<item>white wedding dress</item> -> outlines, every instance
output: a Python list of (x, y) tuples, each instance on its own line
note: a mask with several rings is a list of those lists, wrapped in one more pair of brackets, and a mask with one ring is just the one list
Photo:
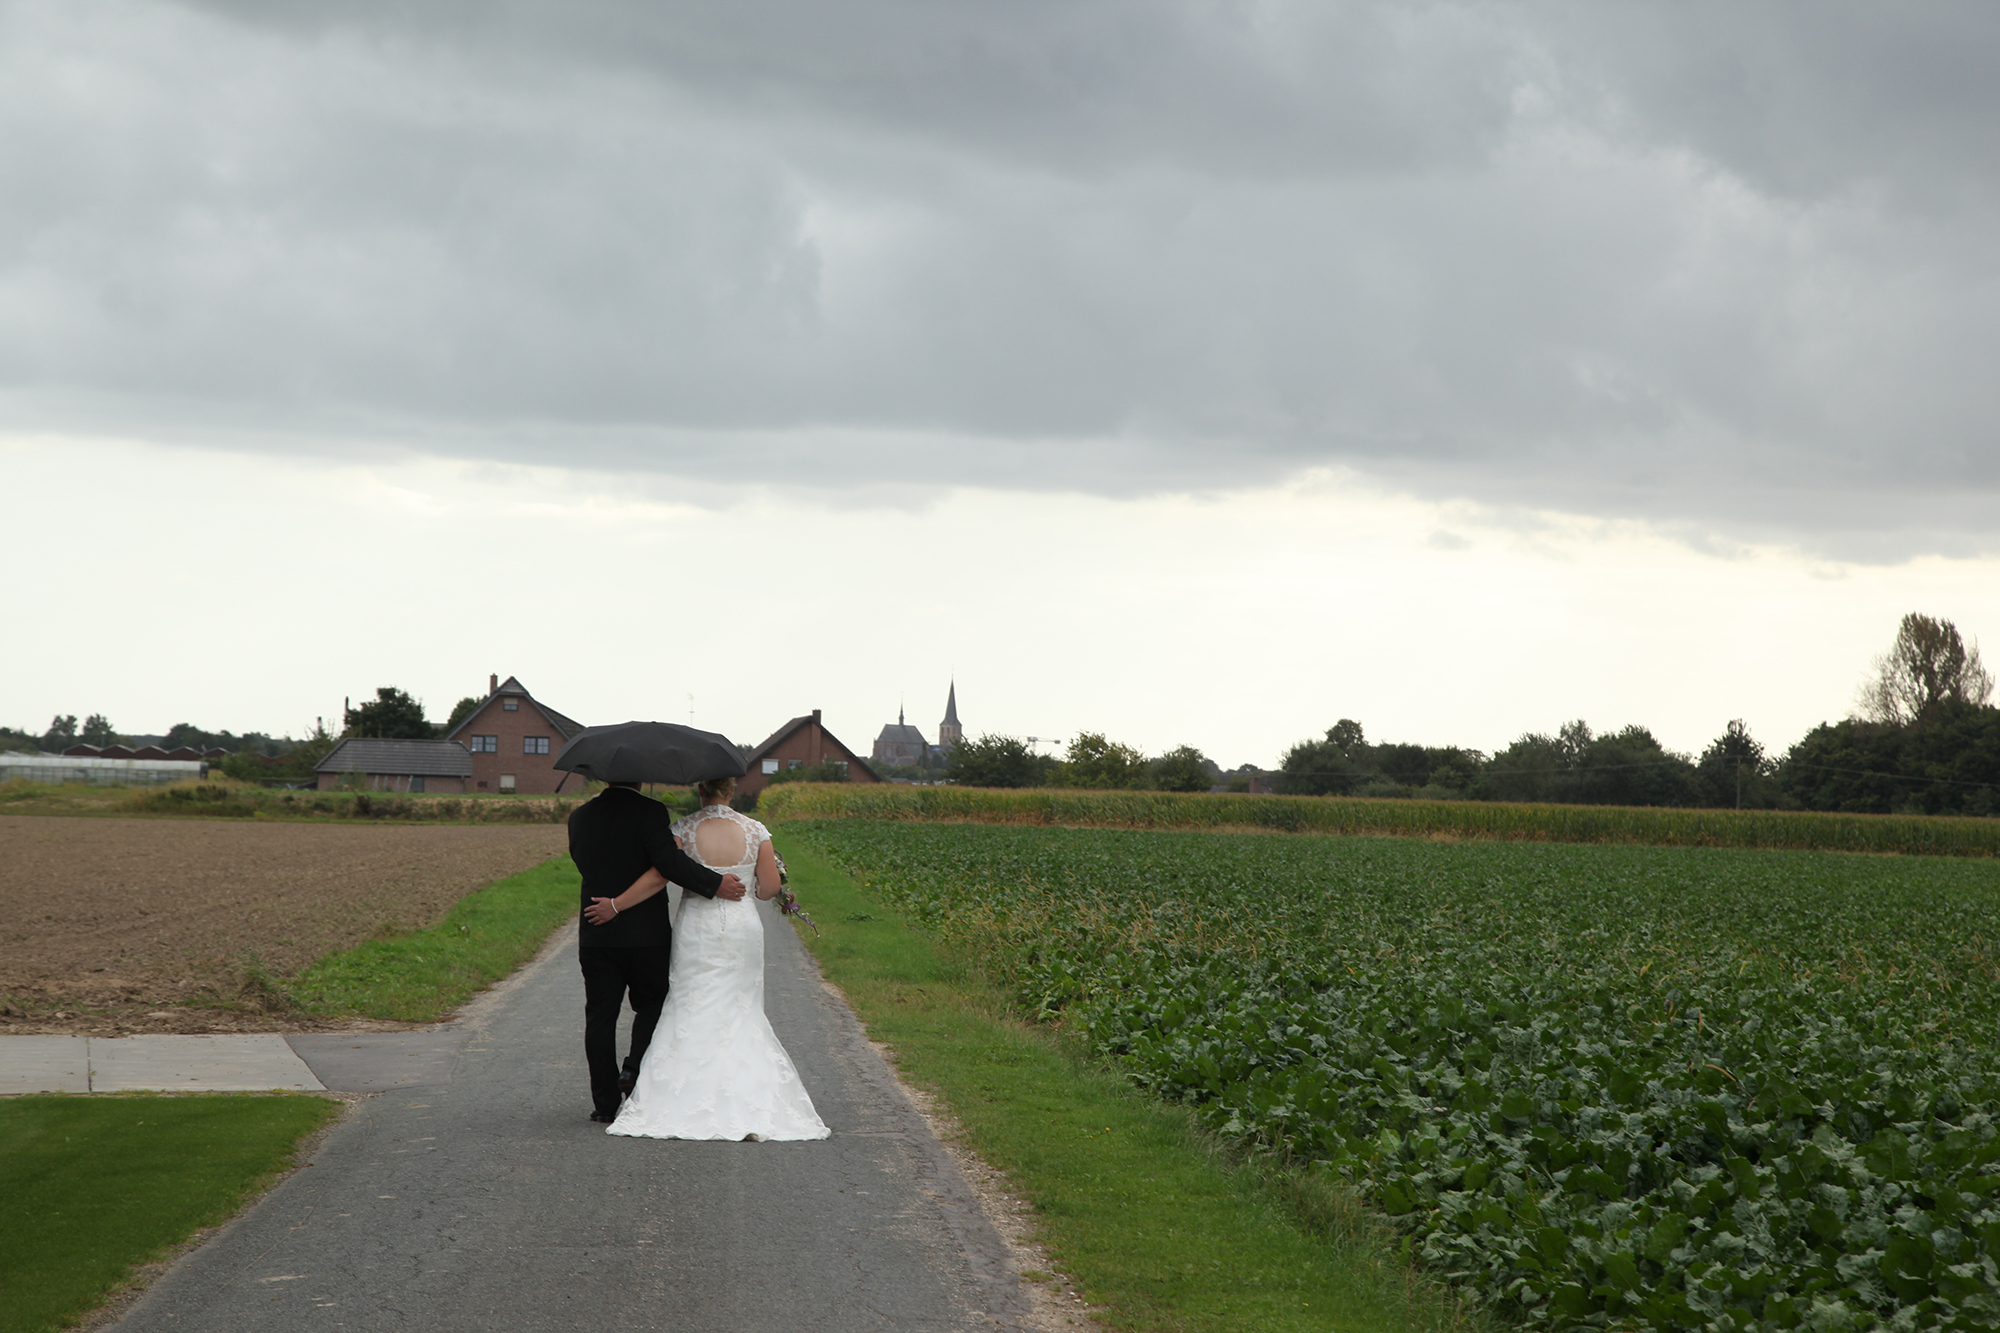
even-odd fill
[[(764, 826), (726, 806), (712, 804), (677, 822), (673, 829), (691, 856), (721, 873), (736, 873), (749, 891), (735, 902), (683, 893), (673, 931), (669, 991), (633, 1091), (607, 1132), (615, 1135), (702, 1140), (814, 1140), (830, 1136), (764, 1010), (763, 925), (755, 897), (758, 848), (770, 838)], [(710, 855), (731, 855), (739, 842), (742, 854), (734, 865), (715, 864)], [(730, 821), (730, 826), (703, 828), (717, 821)]]

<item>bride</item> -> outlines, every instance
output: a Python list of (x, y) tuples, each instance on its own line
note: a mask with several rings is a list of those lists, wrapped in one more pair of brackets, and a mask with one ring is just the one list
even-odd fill
[[(667, 998), (632, 1092), (607, 1132), (615, 1135), (708, 1140), (812, 1140), (830, 1136), (764, 1012), (763, 925), (755, 900), (730, 901), (685, 894), (674, 924)], [(694, 859), (719, 872), (737, 874), (764, 901), (776, 896), (781, 884), (767, 828), (729, 807), (735, 779), (725, 778), (698, 784), (702, 808), (674, 824), (673, 832)], [(594, 899), (586, 915), (606, 920), (663, 890), (666, 881), (651, 870), (615, 899)]]

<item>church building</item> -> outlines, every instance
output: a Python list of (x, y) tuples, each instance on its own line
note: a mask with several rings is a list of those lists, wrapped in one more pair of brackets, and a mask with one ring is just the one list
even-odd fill
[(940, 724), (938, 745), (932, 745), (920, 729), (907, 724), (903, 711), (899, 709), (898, 722), (884, 726), (874, 742), (870, 763), (879, 769), (918, 768), (928, 769), (941, 766), (948, 750), (962, 740), (963, 731), (957, 716), (954, 679), (950, 687), (945, 715)]
[(897, 723), (884, 726), (873, 743), (871, 763), (878, 768), (900, 768), (925, 765), (932, 747), (920, 729), (906, 724), (904, 713), (900, 709)]

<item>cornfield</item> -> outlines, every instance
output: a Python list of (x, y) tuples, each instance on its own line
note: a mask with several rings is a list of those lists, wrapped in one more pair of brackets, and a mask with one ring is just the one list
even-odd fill
[(1240, 831), (1259, 830), (1330, 835), (1363, 835), (1530, 842), (1594, 843), (1977, 857), (2000, 856), (2000, 819), (1922, 816), (1399, 800), (1362, 798), (1050, 789), (997, 789), (889, 784), (800, 784), (787, 784), (764, 792), (758, 815), (767, 820), (814, 819), (960, 822), (1098, 828)]

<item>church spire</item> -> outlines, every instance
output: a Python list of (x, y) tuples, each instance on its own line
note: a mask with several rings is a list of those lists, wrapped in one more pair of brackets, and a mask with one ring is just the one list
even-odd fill
[(963, 733), (956, 710), (955, 691), (955, 678), (953, 678), (948, 695), (947, 708), (939, 729), (939, 748), (949, 748), (962, 740)]

